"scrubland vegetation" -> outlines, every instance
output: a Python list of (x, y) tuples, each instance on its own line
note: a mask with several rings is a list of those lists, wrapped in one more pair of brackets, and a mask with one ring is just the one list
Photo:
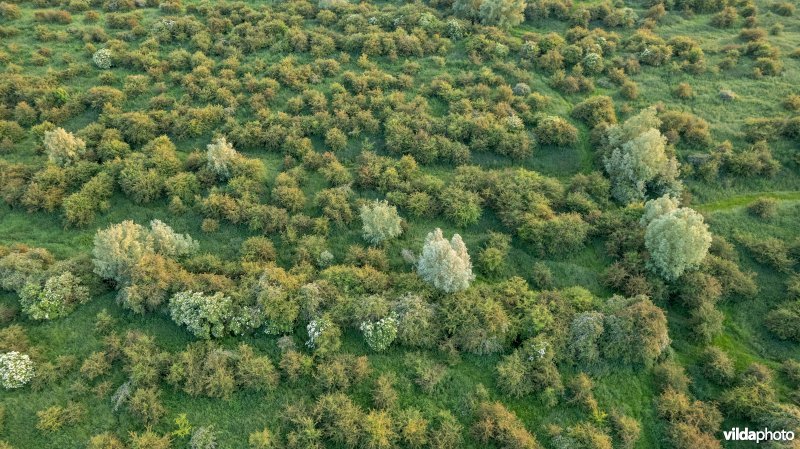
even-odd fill
[(751, 426), (800, 432), (800, 24), (794, 3), (768, 0), (432, 0), (424, 2), (131, 0), (0, 0), (0, 448), (168, 449), (471, 448), (537, 449), (692, 448), (752, 447), (722, 440), (721, 429)]

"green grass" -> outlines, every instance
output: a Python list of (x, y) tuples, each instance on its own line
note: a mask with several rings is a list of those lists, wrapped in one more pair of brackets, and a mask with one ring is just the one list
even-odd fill
[[(780, 104), (786, 96), (799, 92), (800, 60), (783, 56), (784, 73), (777, 77), (752, 78), (753, 58), (743, 55), (734, 70), (715, 71), (726, 45), (739, 44), (738, 27), (722, 30), (710, 26), (707, 13), (686, 18), (672, 11), (654, 32), (665, 39), (686, 34), (701, 43), (710, 70), (697, 76), (669, 67), (646, 67), (632, 76), (642, 94), (636, 100), (625, 100), (607, 79), (597, 80), (595, 93), (613, 96), (621, 119), (642, 108), (661, 102), (665, 108), (691, 112), (708, 121), (715, 141), (731, 140), (737, 150), (746, 147), (740, 128), (748, 117), (789, 117)], [(501, 400), (544, 442), (547, 424), (567, 426), (589, 419), (584, 410), (564, 400), (556, 407), (548, 407), (539, 397), (510, 398), (499, 390), (494, 368), (502, 355), (480, 356), (464, 354), (455, 362), (437, 350), (426, 354), (448, 366), (448, 377), (438, 391), (427, 395), (414, 385), (403, 358), (408, 349), (395, 347), (382, 354), (371, 353), (356, 330), (345, 332), (344, 349), (353, 354), (368, 354), (375, 378), (379, 373), (396, 373), (400, 407), (417, 407), (430, 417), (439, 409), (450, 409), (466, 427), (472, 424), (467, 407), (478, 384), (485, 386), (491, 398)], [(79, 391), (80, 374), (73, 370), (62, 380), (42, 390), (0, 391), (0, 403), (7, 411), (0, 437), (20, 449), (83, 449), (90, 436), (108, 430), (120, 435), (143, 428), (126, 410), (114, 412), (109, 398)], [(800, 173), (795, 159), (798, 143), (780, 139), (769, 144), (783, 168), (774, 178), (735, 178), (725, 175), (710, 183), (691, 178), (685, 180), (694, 207), (705, 214), (713, 232), (731, 240), (738, 231), (790, 241), (797, 238), (800, 219)], [(144, 205), (135, 204), (118, 192), (112, 197), (112, 207), (87, 228), (66, 228), (59, 211), (29, 213), (0, 204), (0, 245), (20, 243), (49, 249), (59, 259), (90, 252), (95, 231), (128, 218), (142, 224), (157, 218), (200, 241), (201, 251), (235, 260), (242, 240), (257, 233), (224, 222), (217, 233), (201, 232), (202, 215), (193, 211), (178, 216), (169, 212), (166, 198)], [(221, 448), (246, 448), (247, 433), (267, 427), (280, 434), (286, 427), (280, 416), (286, 404), (311, 402), (320, 391), (308, 378), (295, 386), (285, 382), (265, 395), (239, 391), (228, 401), (189, 396), (167, 384), (160, 386), (167, 415), (153, 430), (164, 433), (173, 430), (172, 419), (185, 412), (193, 426), (213, 425), (220, 433)], [(755, 271), (760, 291), (755, 298), (734, 300), (718, 305), (725, 315), (724, 332), (711, 343), (727, 351), (740, 371), (755, 361), (776, 369), (783, 360), (800, 358), (799, 345), (775, 339), (763, 326), (763, 316), (785, 300), (786, 275), (762, 265), (739, 247), (742, 269)], [(43, 323), (16, 318), (48, 361), (67, 353), (81, 359), (103, 348), (102, 337), (92, 332), (97, 312), (107, 308), (118, 321), (118, 332), (135, 329), (154, 335), (160, 347), (177, 353), (194, 339), (163, 314), (136, 315), (119, 307), (112, 292), (93, 299), (65, 319)], [(556, 288), (582, 286), (601, 299), (613, 294), (600, 280), (602, 272), (612, 263), (602, 238), (594, 238), (582, 249), (572, 253), (543, 256), (515, 236), (509, 257), (499, 275), (488, 276), (478, 270), (478, 283), (490, 283), (516, 275), (531, 282), (533, 264), (543, 262), (554, 274)], [(637, 449), (667, 448), (662, 426), (652, 406), (656, 391), (650, 370), (619, 369), (596, 375), (595, 394), (603, 411), (617, 409), (641, 421), (643, 433)], [(23, 3), (23, 17), (13, 23), (23, 31), (0, 42), (0, 50), (25, 73), (43, 76), (66, 67), (65, 56), (87, 64), (91, 55), (80, 40), (37, 42), (33, 35), (33, 4)], [(586, 126), (575, 122), (581, 133), (577, 144), (563, 148), (537, 145), (531, 157), (519, 162), (487, 152), (473, 152), (471, 163), (487, 169), (522, 167), (568, 182), (573, 175), (600, 169)], [(418, 251), (426, 234), (438, 226), (448, 236), (461, 233), (475, 261), (490, 229), (510, 233), (486, 204), (479, 223), (460, 229), (440, 216), (409, 219), (406, 233), (386, 246), (393, 271), (411, 271), (399, 256), (402, 249)], [(689, 333), (686, 312), (675, 306), (667, 306), (674, 353), (693, 379), (691, 392), (701, 400), (717, 400), (722, 390), (703, 378), (697, 359), (703, 348)], [(412, 58), (421, 64), (412, 87), (403, 93), (409, 98), (422, 94), (424, 85), (445, 71), (455, 76), (495, 65), (487, 56), (481, 67), (468, 61), (464, 40), (456, 42), (446, 55), (443, 68), (430, 57)], [(561, 94), (549, 85), (549, 74), (522, 66), (518, 73), (502, 74), (509, 86), (522, 81), (553, 100), (545, 112), (566, 117), (586, 95)], [(35, 429), (37, 411), (74, 400), (86, 406), (86, 416), (78, 425), (50, 434)], [(782, 35), (767, 38), (786, 56), (800, 45), (800, 18), (783, 18), (767, 12), (768, 2), (760, 1), (759, 26), (766, 29), (779, 22), (786, 26)], [(327, 243), (340, 261), (350, 244), (363, 244), (358, 223), (350, 226), (333, 226)], [(1, 159), (35, 165), (45, 164), (32, 137), (25, 138)], [(352, 170), (365, 136), (374, 142), (378, 153), (395, 157), (384, 148), (383, 135), (355, 136), (337, 157)], [(550, 19), (524, 23), (508, 33), (521, 38), (528, 32), (566, 34), (567, 23)], [(779, 200), (779, 217), (764, 222), (749, 215), (744, 207), (761, 196)], [(277, 361), (279, 354), (274, 337), (259, 334), (221, 341), (228, 348), (243, 340)], [(283, 165), (283, 156), (257, 148), (245, 148), (242, 153), (265, 162), (268, 188)], [(90, 87), (101, 84), (99, 72), (91, 66), (87, 72), (63, 81), (71, 95), (80, 95)], [(319, 216), (312, 195), (328, 186), (319, 174), (311, 173), (303, 188), (308, 197), (306, 215)], [(191, 151), (204, 149), (214, 131), (175, 142), (182, 159)], [(244, 67), (260, 59), (275, 64), (286, 55), (263, 49), (240, 57)], [(370, 381), (352, 387), (347, 393), (364, 409), (370, 409)], [(60, 125), (73, 131), (99, 119), (98, 111), (86, 111)], [(405, 58), (370, 58), (382, 70), (398, 76)], [(421, 167), (424, 172), (450, 182), (454, 167), (438, 163)], [(281, 265), (291, 266), (294, 247), (277, 236), (270, 236), (277, 243)], [(39, 48), (49, 48), (55, 57), (46, 66), (33, 66), (27, 57)], [(682, 101), (671, 93), (680, 82), (690, 83), (696, 97)], [(276, 112), (300, 92), (283, 87), (273, 103)], [(74, 13), (72, 25), (46, 25), (47, 29), (64, 30), (84, 27), (84, 13)], [(429, 108), (437, 118), (449, 113), (446, 102), (431, 98)], [(126, 379), (119, 361), (106, 379), (116, 387)], [(145, 109), (147, 97), (127, 99), (123, 110)], [(154, 7), (142, 10), (145, 25), (163, 16)], [(235, 117), (242, 122), (254, 116), (244, 100)], [(721, 89), (730, 89), (738, 95), (734, 102), (724, 102), (718, 97)], [(166, 92), (178, 99), (187, 91), (171, 81)], [(137, 72), (115, 69), (114, 87), (121, 88), (124, 76)], [(16, 305), (19, 301), (11, 293), (0, 293), (0, 305)], [(311, 86), (328, 95), (337, 78)], [(682, 160), (691, 153), (709, 151), (678, 146), (675, 151)], [(361, 72), (354, 53), (341, 69)], [(782, 399), (788, 399), (788, 387), (780, 380), (776, 383)], [(168, 43), (159, 50), (163, 55), (184, 45)], [(565, 365), (561, 370), (565, 381), (578, 372)], [(463, 448), (484, 447), (469, 435)], [(299, 63), (311, 63), (314, 58), (307, 53), (296, 55)], [(313, 137), (314, 149), (324, 151), (323, 139)], [(303, 328), (296, 329), (296, 344), (303, 345)], [(358, 191), (360, 197), (381, 197), (377, 192)], [(625, 37), (633, 31), (614, 29)], [(176, 441), (175, 447), (186, 447), (186, 441)], [(723, 426), (738, 424), (730, 417)], [(224, 58), (212, 55), (218, 63)]]

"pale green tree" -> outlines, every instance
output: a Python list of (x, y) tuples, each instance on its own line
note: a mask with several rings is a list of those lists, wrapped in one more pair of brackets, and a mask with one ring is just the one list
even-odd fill
[(669, 195), (664, 195), (655, 199), (649, 200), (645, 203), (644, 212), (640, 220), (641, 225), (646, 226), (654, 219), (671, 212), (679, 208), (679, 203), (677, 199)]
[(187, 234), (180, 234), (174, 231), (171, 227), (159, 220), (155, 219), (150, 222), (150, 233), (152, 237), (155, 252), (166, 257), (180, 257), (188, 255), (194, 252), (198, 249), (198, 243)]
[(437, 288), (446, 292), (454, 292), (466, 289), (474, 278), (472, 271), (472, 265), (465, 245), (459, 234), (455, 234), (449, 242), (443, 237), (442, 230), (438, 228), (427, 235), (421, 254), (417, 262), (417, 272), (424, 280)]
[(60, 166), (66, 166), (70, 165), (82, 157), (86, 150), (86, 145), (84, 141), (73, 134), (61, 128), (57, 128), (53, 130), (45, 132), (43, 142), (44, 147), (50, 162)]
[(524, 0), (483, 0), (480, 6), (479, 11), (480, 20), (484, 24), (497, 26), (501, 28), (509, 28), (518, 25), (524, 21), (524, 13), (526, 4)]
[(659, 132), (660, 120), (656, 117), (654, 108), (648, 108), (620, 125), (615, 125), (607, 131), (607, 145), (610, 150), (609, 154), (603, 158), (604, 166), (612, 182), (612, 194), (619, 201), (626, 204), (643, 200), (649, 196), (667, 193), (678, 194), (682, 188), (678, 178), (679, 164), (673, 155), (668, 153), (666, 138)]
[(232, 144), (227, 141), (225, 137), (217, 137), (212, 143), (208, 144), (206, 153), (208, 166), (211, 171), (221, 177), (225, 178), (230, 177), (232, 165), (242, 156), (234, 149)]
[(702, 216), (691, 208), (680, 208), (655, 218), (647, 226), (645, 234), (645, 245), (650, 254), (650, 268), (665, 279), (670, 281), (678, 278), (686, 271), (697, 267), (706, 256), (711, 245), (712, 237)]
[(112, 279), (119, 285), (127, 283), (130, 277), (130, 270), (143, 255), (153, 251), (153, 243), (146, 228), (130, 220), (127, 220), (98, 231), (94, 238), (93, 256), (94, 272), (105, 279)]
[(118, 285), (128, 284), (130, 277), (130, 271), (133, 267), (145, 254), (154, 253), (167, 257), (180, 257), (190, 254), (196, 250), (198, 245), (190, 236), (178, 234), (169, 226), (158, 220), (153, 220), (148, 229), (130, 220), (127, 220), (97, 232), (94, 239), (93, 256), (94, 272), (103, 278), (115, 280)]
[(455, 15), (462, 18), (467, 19), (475, 23), (480, 17), (480, 9), (482, 0), (455, 0), (452, 7)]
[(374, 201), (360, 208), (360, 215), (363, 225), (362, 229), (364, 239), (372, 244), (379, 244), (387, 240), (397, 237), (402, 233), (401, 220), (397, 212), (396, 207), (389, 204), (385, 201)]

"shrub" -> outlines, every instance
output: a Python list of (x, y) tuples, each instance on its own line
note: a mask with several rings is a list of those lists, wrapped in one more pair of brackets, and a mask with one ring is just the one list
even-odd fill
[(275, 449), (279, 443), (278, 444), (277, 439), (269, 429), (265, 428), (263, 430), (255, 432), (250, 433), (248, 439), (249, 449)]
[(206, 160), (209, 168), (213, 173), (222, 178), (230, 178), (233, 165), (242, 157), (224, 137), (218, 137), (211, 143), (207, 145)]
[(498, 384), (503, 392), (515, 397), (521, 397), (529, 394), (533, 392), (535, 387), (528, 378), (528, 368), (519, 351), (516, 351), (511, 354), (506, 356), (498, 363), (496, 367), (498, 378)]
[(67, 315), (73, 311), (77, 305), (84, 303), (89, 300), (89, 289), (82, 285), (80, 279), (71, 272), (67, 271), (59, 275), (53, 276), (47, 279), (42, 287), (39, 283), (28, 283), (20, 293), (20, 300), (23, 312), (33, 319), (38, 320), (47, 320), (59, 318)]
[(170, 197), (178, 197), (184, 202), (191, 202), (200, 191), (200, 184), (197, 177), (194, 173), (181, 172), (165, 180), (166, 190)]
[(789, 303), (769, 312), (765, 319), (765, 323), (768, 329), (781, 339), (789, 340), (800, 341), (800, 301), (796, 301)]
[(675, 96), (681, 99), (689, 99), (694, 97), (694, 93), (692, 88), (690, 84), (684, 82), (679, 84), (678, 85), (675, 90), (674, 93)]
[(716, 347), (709, 347), (701, 354), (701, 363), (703, 368), (703, 372), (706, 377), (718, 384), (725, 385), (729, 384), (735, 378), (735, 369), (732, 361), (725, 352)]
[(580, 423), (576, 425), (568, 428), (566, 432), (556, 435), (553, 439), (556, 449), (612, 449), (611, 438), (600, 429), (589, 423)]
[(392, 316), (388, 316), (376, 322), (370, 322), (366, 321), (361, 323), (359, 329), (363, 332), (365, 340), (371, 349), (378, 352), (383, 351), (390, 346), (397, 336), (398, 330), (398, 321), (396, 317)]
[(680, 392), (686, 392), (690, 383), (690, 380), (686, 374), (683, 366), (672, 360), (667, 360), (657, 365), (654, 369), (654, 374), (657, 386), (660, 391), (664, 391), (670, 389)]
[(7, 20), (15, 20), (21, 17), (21, 12), (20, 7), (12, 3), (0, 2), (0, 18)]
[(655, 111), (650, 108), (631, 118), (621, 125), (612, 126), (607, 133), (609, 147), (613, 149), (603, 158), (604, 166), (612, 181), (612, 194), (619, 202), (626, 203), (644, 199), (653, 185), (658, 190), (657, 194), (670, 193), (679, 193), (680, 185), (677, 179), (678, 171), (678, 164), (674, 157), (666, 153), (666, 140), (657, 129), (660, 122), (655, 116)]
[(490, 232), (488, 240), (485, 247), (480, 251), (478, 258), (481, 265), (485, 272), (492, 273), (498, 273), (504, 264), (509, 252), (511, 241), (511, 237), (501, 233)]
[(613, 101), (609, 96), (593, 96), (576, 105), (573, 109), (572, 116), (577, 119), (582, 121), (592, 128), (602, 123), (613, 124), (617, 123), (617, 118), (614, 109)]
[(544, 116), (538, 120), (534, 132), (539, 142), (548, 145), (565, 146), (577, 142), (578, 136), (578, 132), (575, 127), (563, 118), (556, 116)]
[(131, 396), (129, 400), (129, 406), (132, 413), (146, 426), (153, 426), (166, 414), (166, 410), (160, 400), (160, 391), (155, 387), (149, 387), (147, 388), (138, 388)]
[(161, 436), (150, 430), (147, 430), (141, 433), (131, 432), (131, 449), (169, 449), (172, 447), (170, 435), (165, 435)]
[(332, 128), (326, 132), (325, 137), (325, 145), (333, 151), (335, 152), (340, 151), (345, 149), (347, 144), (347, 137), (342, 131), (337, 128)]
[(328, 356), (338, 351), (341, 345), (341, 330), (328, 316), (326, 316), (310, 321), (307, 327), (308, 340), (306, 342), (306, 346), (314, 350), (315, 355), (322, 357)]
[(625, 364), (651, 366), (667, 347), (671, 341), (668, 334), (667, 321), (664, 312), (645, 297), (640, 297), (635, 299), (633, 303), (612, 314), (608, 315), (604, 324), (606, 331), (604, 335), (603, 353), (606, 357), (617, 360)]
[(187, 326), (188, 330), (198, 337), (208, 339), (212, 336), (218, 338), (225, 336), (229, 329), (229, 323), (233, 316), (232, 303), (231, 299), (220, 292), (213, 295), (207, 296), (200, 292), (184, 291), (175, 294), (170, 300), (169, 308), (171, 317), (177, 324)]
[(792, 94), (787, 97), (786, 98), (783, 103), (784, 108), (790, 111), (794, 111), (795, 112), (800, 110), (800, 95), (796, 94)]
[(362, 232), (364, 239), (372, 244), (379, 244), (396, 237), (402, 233), (401, 220), (395, 207), (390, 205), (385, 201), (374, 201), (366, 205), (363, 205), (360, 209), (360, 216), (363, 223)]
[(83, 361), (80, 370), (81, 374), (89, 380), (93, 380), (108, 373), (111, 367), (109, 358), (105, 352), (99, 351), (93, 353)]
[(444, 366), (423, 355), (416, 353), (407, 353), (405, 357), (405, 365), (413, 374), (415, 384), (425, 393), (430, 394), (438, 390), (442, 381), (445, 379), (448, 374), (447, 368)]
[(335, 188), (322, 190), (317, 194), (315, 199), (318, 206), (322, 209), (323, 215), (332, 221), (338, 224), (344, 224), (352, 221), (353, 213), (350, 202), (353, 193), (349, 186), (343, 186)]
[(445, 216), (454, 223), (460, 227), (465, 227), (477, 223), (481, 214), (481, 197), (476, 193), (451, 186), (440, 193), (440, 200)]
[(94, 221), (95, 217), (98, 212), (105, 211), (110, 208), (110, 204), (109, 200), (113, 192), (114, 182), (112, 176), (105, 172), (100, 172), (82, 186), (80, 190), (64, 199), (62, 204), (66, 221), (73, 226), (86, 226)]
[(713, 16), (712, 15), (711, 24), (714, 26), (721, 28), (728, 28), (732, 27), (738, 18), (738, 14), (736, 8), (729, 6), (724, 8)]
[(374, 402), (376, 408), (385, 410), (394, 408), (398, 399), (398, 395), (393, 385), (395, 381), (392, 372), (387, 374), (382, 374), (376, 379), (374, 388), (372, 392), (373, 404)]
[(86, 145), (84, 141), (73, 134), (61, 128), (57, 128), (51, 131), (46, 131), (44, 134), (43, 144), (49, 160), (53, 163), (60, 166), (68, 166), (80, 159), (84, 154), (86, 150)]
[(738, 241), (749, 251), (753, 254), (754, 258), (760, 263), (767, 264), (783, 272), (790, 272), (796, 261), (790, 253), (785, 241), (777, 238), (771, 237), (760, 239), (752, 235), (744, 234), (736, 235)]
[(47, 250), (39, 248), (29, 248), (25, 246), (20, 246), (9, 251), (0, 252), (0, 254), (4, 254), (0, 259), (0, 288), (6, 290), (20, 292), (28, 282), (41, 279), (44, 271), (54, 262), (54, 258)]
[(278, 385), (279, 377), (278, 373), (268, 356), (257, 356), (252, 348), (243, 343), (238, 346), (238, 359), (236, 363), (236, 382), (243, 387), (258, 391), (268, 391), (275, 388)]
[(429, 348), (433, 347), (440, 337), (441, 329), (436, 320), (436, 310), (434, 306), (423, 299), (420, 295), (412, 294), (406, 294), (397, 301), (393, 308), (393, 310), (397, 317), (398, 323), (397, 339), (402, 344), (410, 346), (415, 346)]
[(81, 420), (85, 413), (85, 409), (81, 405), (70, 402), (65, 407), (59, 406), (53, 406), (37, 412), (38, 421), (35, 427), (44, 432), (54, 432), (59, 431), (62, 427), (75, 424)]
[(604, 331), (604, 316), (598, 312), (585, 312), (576, 316), (571, 323), (569, 332), (568, 345), (572, 360), (579, 366), (591, 368), (595, 367), (601, 362), (601, 351), (600, 347), (602, 335)]
[(454, 449), (462, 447), (463, 434), (463, 427), (455, 416), (447, 410), (441, 410), (436, 418), (437, 425), (431, 430), (430, 445), (431, 449)]
[(34, 365), (29, 356), (15, 351), (0, 353), (0, 384), (6, 389), (15, 389), (23, 386), (32, 380), (35, 374)]
[(217, 449), (217, 432), (214, 431), (212, 426), (208, 426), (206, 427), (197, 427), (192, 433), (192, 435), (189, 441), (189, 445), (190, 449)]
[(503, 447), (518, 449), (541, 449), (542, 447), (533, 435), (526, 430), (523, 424), (515, 414), (505, 408), (501, 402), (481, 402), (476, 412), (477, 420), (472, 429), (478, 440), (485, 445), (491, 442)]
[(129, 283), (132, 269), (145, 254), (152, 253), (158, 253), (166, 257), (183, 257), (197, 250), (197, 243), (187, 235), (176, 234), (169, 226), (157, 220), (152, 220), (150, 231), (133, 221), (127, 220), (98, 231), (94, 238), (93, 256), (94, 272), (103, 278), (113, 280), (120, 286)]
[(778, 203), (774, 198), (763, 197), (765, 198), (760, 198), (754, 201), (747, 206), (747, 209), (750, 214), (763, 219), (769, 219), (773, 218), (777, 215)]
[(497, 26), (501, 28), (509, 28), (520, 24), (524, 19), (525, 2), (520, 0), (483, 0), (480, 4), (478, 14), (482, 23), (484, 24)]
[(391, 417), (386, 411), (381, 411), (371, 410), (364, 418), (362, 423), (363, 435), (363, 444), (366, 449), (389, 449), (395, 446), (395, 440), (397, 437)]
[(795, 5), (789, 2), (780, 2), (782, 3), (777, 3), (773, 5), (773, 10), (776, 14), (787, 17), (792, 16), (794, 13), (796, 8)]
[(111, 50), (107, 48), (97, 50), (93, 55), (92, 58), (93, 63), (100, 69), (107, 70), (111, 68), (113, 63), (112, 60), (112, 56), (113, 54)]
[(466, 289), (474, 278), (470, 258), (460, 235), (455, 234), (449, 243), (443, 236), (441, 230), (437, 228), (427, 235), (422, 252), (417, 262), (417, 272), (424, 280), (437, 288), (446, 292), (453, 292)]
[(591, 226), (581, 218), (580, 214), (574, 213), (566, 213), (554, 216), (549, 219), (541, 219), (532, 214), (525, 214), (522, 218), (521, 223), (517, 230), (517, 232), (521, 238), (531, 243), (540, 254), (553, 254), (557, 252), (570, 252), (581, 248), (586, 240)]
[(711, 245), (711, 235), (700, 214), (689, 208), (680, 208), (653, 219), (647, 226), (645, 234), (645, 245), (650, 254), (650, 265), (653, 270), (667, 280), (674, 280), (678, 278), (687, 270), (698, 267), (706, 256)]
[(104, 433), (92, 436), (88, 444), (87, 449), (125, 449), (126, 446), (115, 436), (109, 432), (104, 432)]
[(611, 423), (618, 440), (622, 443), (622, 448), (627, 449), (633, 448), (639, 439), (641, 434), (641, 426), (639, 421), (631, 417), (617, 413), (613, 413), (611, 416)]

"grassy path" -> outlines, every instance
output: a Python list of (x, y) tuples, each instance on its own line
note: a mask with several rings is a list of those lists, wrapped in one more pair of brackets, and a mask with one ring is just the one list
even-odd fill
[(745, 206), (756, 199), (764, 197), (773, 198), (780, 201), (791, 201), (800, 200), (800, 191), (766, 191), (733, 196), (719, 201), (696, 205), (695, 209), (705, 212), (710, 212), (735, 208)]

